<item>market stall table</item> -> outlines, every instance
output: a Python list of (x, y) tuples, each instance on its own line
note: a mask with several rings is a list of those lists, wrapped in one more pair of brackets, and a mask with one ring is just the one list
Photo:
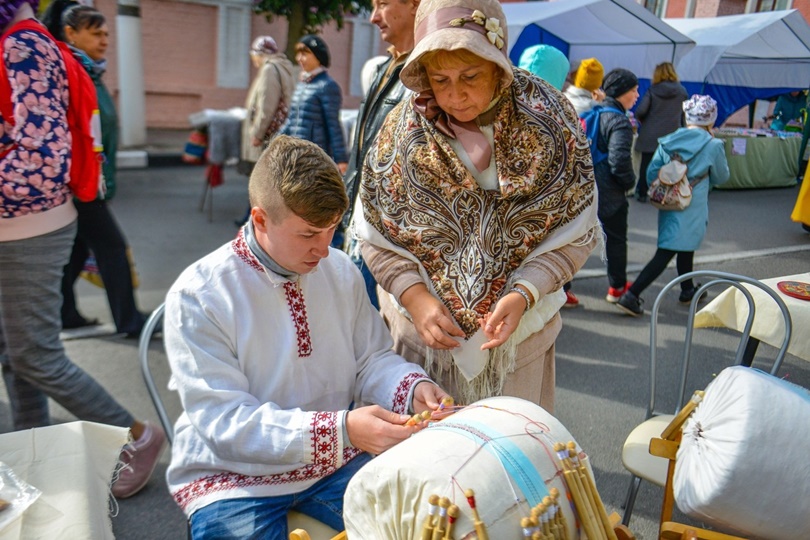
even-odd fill
[(715, 131), (715, 136), (723, 141), (731, 175), (729, 181), (717, 187), (721, 189), (764, 188), (795, 186), (798, 173), (798, 155), (801, 142), (801, 134), (760, 130), (722, 128)]
[[(810, 283), (810, 272), (801, 274), (791, 275), (760, 280), (764, 284), (776, 292), (785, 303), (792, 319), (793, 331), (787, 352), (810, 362), (810, 335), (807, 331), (810, 326), (810, 301), (790, 297), (778, 289), (777, 284), (783, 281), (793, 281)], [(748, 312), (748, 305), (743, 293), (734, 287), (730, 287), (699, 311), (695, 318), (695, 328), (714, 327), (725, 327), (739, 331), (743, 330)], [(781, 315), (775, 302), (766, 293), (755, 287), (746, 287), (751, 293), (755, 303), (756, 315), (751, 331), (751, 337), (778, 348), (784, 339), (785, 333)], [(745, 363), (750, 363), (754, 351), (749, 348)]]
[(72, 540), (82, 538), (98, 540), (114, 538), (110, 518), (110, 482), (122, 448), (128, 438), (129, 429), (88, 422), (79, 421), (65, 424), (8, 433), (0, 435), (0, 460), (13, 469), (17, 477), (40, 490), (42, 495), (16, 519), (0, 530), (0, 540), (27, 539)]

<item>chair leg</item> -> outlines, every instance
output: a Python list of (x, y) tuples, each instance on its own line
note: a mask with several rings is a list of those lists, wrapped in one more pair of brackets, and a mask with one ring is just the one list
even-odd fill
[(622, 525), (628, 526), (634, 506), (636, 498), (641, 482), (641, 478), (637, 476), (633, 475), (629, 486), (624, 506), (624, 512), (622, 520)]

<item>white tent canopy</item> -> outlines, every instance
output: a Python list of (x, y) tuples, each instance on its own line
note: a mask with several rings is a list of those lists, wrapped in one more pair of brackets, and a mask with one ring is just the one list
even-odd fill
[(708, 84), (750, 88), (810, 88), (810, 27), (799, 12), (795, 10), (778, 11), (710, 18), (678, 19), (663, 19), (666, 23), (696, 42), (696, 46), (675, 65), (681, 81), (703, 82)]
[(694, 42), (665, 23), (643, 7), (632, 0), (559, 0), (546, 2), (508, 3), (502, 5), (507, 19), (510, 57), (516, 65), (521, 53), (527, 47), (541, 43), (553, 45), (561, 49), (573, 63), (585, 58), (596, 57), (602, 63), (606, 71), (618, 67), (629, 69), (642, 78), (650, 78), (656, 65), (665, 61), (676, 63), (694, 46)]

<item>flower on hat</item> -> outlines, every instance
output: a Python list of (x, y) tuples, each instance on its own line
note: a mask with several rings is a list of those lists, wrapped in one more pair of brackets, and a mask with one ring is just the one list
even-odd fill
[(486, 37), (498, 50), (502, 49), (504, 45), (504, 32), (500, 25), (500, 20), (496, 18), (488, 18), (479, 10), (474, 10), (469, 18), (459, 18), (453, 19), (448, 23), (453, 27), (463, 27), (466, 23), (471, 22), (482, 26), (486, 31)]
[(487, 37), (492, 44), (496, 46), (496, 48), (500, 49), (504, 46), (503, 37), (504, 35), (503, 30), (500, 26), (500, 21), (496, 18), (488, 18), (484, 26), (487, 31)]

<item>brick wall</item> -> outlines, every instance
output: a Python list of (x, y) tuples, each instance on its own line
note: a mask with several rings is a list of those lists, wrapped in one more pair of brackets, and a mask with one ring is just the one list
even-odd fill
[[(146, 123), (148, 128), (187, 128), (188, 115), (204, 108), (225, 109), (244, 104), (247, 88), (222, 88), (217, 85), (216, 57), (217, 53), (218, 11), (217, 6), (162, 0), (141, 0), (141, 25), (144, 78), (146, 97)], [(329, 45), (332, 58), (330, 74), (344, 89), (344, 108), (356, 108), (361, 98), (348, 95), (351, 52), (351, 22), (347, 22), (341, 32), (330, 26), (324, 30), (323, 37)], [(117, 0), (95, 0), (94, 5), (106, 16), (110, 33), (110, 46), (107, 54), (109, 68), (104, 80), (115, 97), (118, 92), (118, 69), (116, 27)], [(272, 35), (282, 49), (287, 45), (287, 20), (281, 19), (269, 24), (263, 16), (253, 15), (251, 19), (251, 38), (262, 34)], [(255, 69), (250, 65), (250, 78), (254, 77)], [(244, 59), (249, 64), (247, 50)]]

